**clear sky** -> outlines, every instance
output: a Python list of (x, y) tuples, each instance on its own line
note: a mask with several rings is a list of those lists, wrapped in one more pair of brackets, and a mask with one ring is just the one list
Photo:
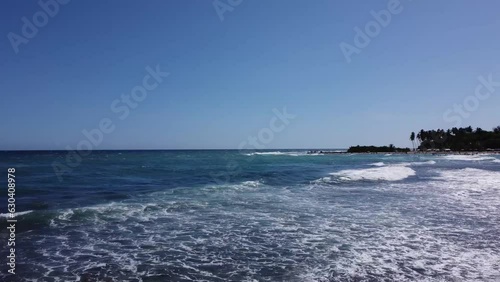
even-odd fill
[[(388, 0), (367, 1), (243, 0), (220, 18), (211, 1), (162, 0), (136, 1), (74, 1), (49, 8), (54, 12), (43, 26), (43, 10), (37, 1), (4, 0), (0, 4), (0, 86), (0, 149), (65, 149), (68, 145), (74, 148), (84, 137), (82, 130), (96, 129), (103, 118), (111, 119), (116, 130), (104, 136), (97, 149), (174, 149), (237, 148), (241, 142), (269, 127), (274, 108), (283, 109), (296, 116), (281, 132), (277, 132), (265, 148), (344, 148), (350, 145), (391, 144), (410, 147), (409, 135), (412, 130), (454, 127), (457, 112), (449, 113), (447, 121), (442, 115), (454, 105), (472, 101), (481, 75), (500, 82), (500, 2), (495, 0), (475, 1), (466, 0), (446, 1), (401, 0), (399, 13), (392, 14), (390, 22), (347, 62), (340, 47), (342, 42), (355, 46), (355, 26), (362, 29), (375, 18), (369, 11), (388, 10)], [(147, 73), (146, 66), (157, 67), (170, 74), (122, 120), (110, 108), (112, 102), (141, 84)], [(500, 88), (497, 84), (489, 97), (482, 100), (461, 118), (462, 124), (489, 130), (500, 123)], [(39, 31), (19, 44), (25, 17), (33, 24), (33, 15), (38, 15)], [(14, 51), (11, 32), (16, 34), (18, 53)]]

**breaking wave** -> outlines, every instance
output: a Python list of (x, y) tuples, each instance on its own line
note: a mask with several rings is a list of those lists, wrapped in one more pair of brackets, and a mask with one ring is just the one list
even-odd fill
[(391, 166), (414, 166), (431, 165), (436, 164), (436, 161), (432, 160), (428, 160), (430, 161), (418, 162), (406, 162), (391, 164), (386, 164), (383, 162), (378, 162), (370, 164), (371, 166), (375, 166), (380, 167), (388, 165)]
[(387, 166), (385, 167), (375, 168), (355, 170), (344, 170), (337, 172), (331, 174), (331, 175), (339, 177), (339, 179), (347, 181), (372, 180), (396, 181), (405, 179), (411, 176), (415, 175), (415, 171), (411, 168), (399, 166)]
[(465, 188), (469, 190), (482, 191), (489, 189), (500, 189), (500, 172), (473, 168), (466, 168), (462, 169), (440, 171), (438, 176), (434, 178), (436, 179), (443, 180), (445, 184), (451, 187), (461, 188)]
[(384, 166), (375, 168), (363, 169), (356, 169), (342, 170), (338, 172), (330, 173), (334, 179), (335, 178), (341, 181), (359, 181), (363, 180), (372, 181), (397, 181), (405, 179), (416, 174), (414, 170), (408, 167), (404, 166), (397, 166)]
[(488, 155), (448, 155), (443, 157), (444, 159), (454, 161), (491, 161), (491, 160), (495, 161), (496, 159), (495, 157)]
[(257, 152), (247, 153), (243, 155), (250, 156), (315, 156), (322, 155), (318, 153), (314, 153), (308, 154), (307, 152), (303, 151), (284, 151), (286, 152), (278, 151), (274, 151), (270, 152)]
[[(31, 213), (32, 212), (34, 211), (30, 210), (27, 210), (29, 211), (18, 212), (14, 213), (14, 217), (15, 217)], [(0, 213), (0, 218), (6, 218), (11, 216), (11, 214), (9, 213)]]

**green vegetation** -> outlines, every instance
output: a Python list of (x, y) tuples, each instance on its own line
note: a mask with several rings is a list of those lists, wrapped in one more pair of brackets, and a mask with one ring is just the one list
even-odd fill
[(475, 151), (496, 150), (500, 149), (500, 126), (494, 128), (493, 131), (487, 131), (480, 128), (473, 129), (471, 126), (464, 128), (454, 128), (446, 130), (441, 129), (424, 131), (423, 129), (417, 133), (416, 138), (420, 144), (418, 147), (419, 150), (440, 150), (463, 151)]
[[(477, 151), (500, 150), (500, 126), (495, 127), (492, 131), (489, 131), (478, 128), (474, 129), (470, 126), (463, 128), (454, 128), (446, 130), (441, 129), (433, 130), (421, 130), (415, 134), (415, 132), (411, 132), (410, 137), (413, 147), (413, 151), (416, 148), (421, 151), (433, 150), (444, 151)], [(391, 144), (388, 146), (352, 146), (348, 149), (347, 153), (383, 153), (410, 152), (411, 148), (398, 148)]]
[(352, 146), (348, 149), (347, 153), (386, 153), (403, 152), (407, 152), (411, 151), (410, 148), (396, 148), (392, 143), (388, 146)]
[(412, 143), (413, 149), (414, 151), (415, 149), (415, 136), (416, 136), (414, 132), (412, 132), (410, 136), (410, 139)]

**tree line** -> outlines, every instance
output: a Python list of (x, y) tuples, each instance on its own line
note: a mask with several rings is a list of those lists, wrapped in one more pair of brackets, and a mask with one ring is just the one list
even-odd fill
[(388, 146), (358, 146), (360, 145), (350, 147), (347, 152), (350, 153), (385, 153), (404, 152), (411, 152), (410, 148), (399, 148), (395, 147), (392, 143)]
[(470, 126), (463, 128), (454, 127), (451, 129), (446, 130), (442, 129), (432, 130), (421, 130), (415, 134), (415, 132), (411, 132), (410, 137), (414, 149), (423, 150), (435, 149), (440, 150), (444, 150), (448, 149), (454, 151), (473, 151), (496, 150), (500, 149), (500, 126), (495, 127), (492, 131), (489, 131), (478, 128), (474, 129)]

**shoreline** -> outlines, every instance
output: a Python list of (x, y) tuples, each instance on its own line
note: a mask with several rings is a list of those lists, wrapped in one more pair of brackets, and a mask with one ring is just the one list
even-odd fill
[(500, 155), (499, 149), (494, 151), (425, 151), (403, 152), (350, 152), (344, 151), (346, 152), (332, 151), (308, 151), (307, 154), (331, 155), (338, 154), (357, 154), (361, 155), (366, 154), (372, 155), (379, 154), (404, 155)]

